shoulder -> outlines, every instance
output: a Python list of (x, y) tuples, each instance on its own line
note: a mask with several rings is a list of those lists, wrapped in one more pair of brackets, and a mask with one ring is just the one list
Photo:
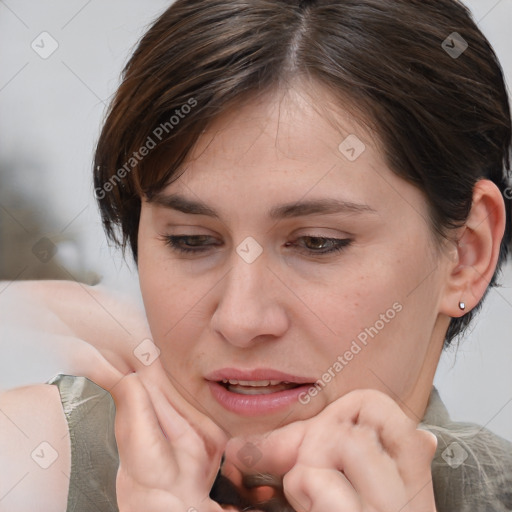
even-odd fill
[(99, 432), (103, 434), (109, 434), (108, 441), (114, 441), (110, 436), (113, 432), (115, 416), (115, 403), (110, 393), (88, 378), (81, 376), (59, 374), (48, 382), (60, 392), (61, 406), (69, 428), (72, 444), (90, 441), (94, 442), (95, 434)]
[(109, 392), (87, 378), (69, 375), (59, 375), (50, 381), (60, 391), (63, 411), (67, 421), (71, 446), (71, 469), (69, 475), (69, 485), (68, 506), (69, 510), (89, 510), (94, 504), (95, 510), (103, 512), (117, 512), (116, 482), (119, 458), (115, 434), (115, 403)]
[(0, 498), (0, 512), (28, 512), (36, 509), (41, 512), (64, 512), (66, 508), (71, 460), (71, 454), (67, 422), (63, 411), (59, 390), (53, 385), (41, 384), (17, 388), (0, 393)]
[(64, 512), (68, 510), (88, 510), (92, 508), (104, 512), (117, 512), (116, 487), (116, 478), (119, 461), (114, 429), (115, 415), (115, 404), (110, 394), (87, 378), (69, 375), (58, 375), (46, 384), (17, 388), (0, 394), (0, 512)]
[(424, 424), (438, 438), (438, 445), (432, 465), (432, 471), (437, 507), (440, 512), (456, 510), (463, 512), (475, 510), (484, 510), (503, 511), (512, 510), (512, 443), (501, 437), (484, 427), (473, 423), (452, 421), (449, 416), (437, 393), (431, 399), (430, 408)]
[(438, 510), (458, 510), (462, 512), (477, 510), (512, 511), (512, 443), (498, 436), (487, 429), (475, 424), (454, 422), (437, 431), (438, 445), (432, 466), (434, 485), (438, 502)]

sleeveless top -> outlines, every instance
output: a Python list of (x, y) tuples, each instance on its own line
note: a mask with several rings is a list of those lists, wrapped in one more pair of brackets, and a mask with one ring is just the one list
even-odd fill
[[(512, 443), (475, 424), (452, 422), (434, 386), (431, 394), (424, 418), (419, 427), (430, 431), (437, 436), (438, 446), (432, 464), (432, 473), (437, 512), (512, 512)], [(114, 432), (115, 404), (110, 394), (86, 378), (59, 374), (47, 383), (58, 386), (64, 413), (69, 427), (71, 450), (71, 471), (66, 512), (118, 512), (116, 496), (116, 480), (119, 458)], [(221, 504), (244, 505), (227, 479), (219, 473), (210, 496)]]

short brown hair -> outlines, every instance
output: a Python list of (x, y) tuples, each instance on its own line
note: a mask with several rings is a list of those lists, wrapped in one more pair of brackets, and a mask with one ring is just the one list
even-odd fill
[[(454, 0), (178, 0), (161, 15), (143, 37), (123, 72), (123, 80), (112, 102), (97, 146), (94, 168), (94, 185), (107, 235), (124, 248), (128, 242), (137, 262), (137, 236), (142, 196), (150, 197), (176, 178), (182, 163), (208, 123), (242, 98), (265, 93), (295, 76), (305, 76), (329, 88), (333, 93), (349, 99), (373, 121), (393, 172), (422, 190), (427, 197), (432, 231), (440, 241), (450, 229), (464, 225), (471, 209), (474, 184), (483, 177), (494, 182), (503, 193), (506, 207), (506, 232), (501, 245), (498, 264), (490, 286), (497, 286), (496, 279), (509, 252), (512, 230), (510, 167), (511, 131), (510, 107), (502, 71), (493, 49), (462, 4)], [(461, 318), (452, 318), (446, 337), (446, 344), (466, 329), (481, 303)]]

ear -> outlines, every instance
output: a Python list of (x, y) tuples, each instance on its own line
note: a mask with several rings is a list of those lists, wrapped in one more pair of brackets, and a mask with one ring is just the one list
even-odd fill
[[(504, 200), (499, 189), (492, 181), (484, 179), (477, 182), (473, 191), (473, 200), (470, 215), (465, 225), (458, 232), (458, 244), (449, 261), (447, 279), (443, 297), (441, 303), (440, 312), (452, 317), (460, 317), (475, 307), (483, 296), (495, 271), (499, 255), (500, 247), (505, 231), (506, 215)], [(466, 304), (465, 312), (458, 307), (460, 300)]]

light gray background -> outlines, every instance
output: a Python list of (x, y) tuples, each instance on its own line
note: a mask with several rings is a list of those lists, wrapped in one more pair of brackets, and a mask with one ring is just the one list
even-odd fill
[[(34, 205), (36, 216), (51, 218), (50, 238), (58, 243), (58, 258), (77, 277), (94, 271), (108, 286), (136, 295), (138, 288), (136, 272), (123, 262), (119, 253), (109, 248), (103, 234), (92, 191), (91, 170), (92, 152), (108, 99), (116, 89), (123, 64), (146, 27), (170, 2), (162, 0), (52, 0), (0, 0), (0, 162), (6, 170), (0, 185), (4, 196), (15, 194)], [(436, 379), (436, 384), (454, 419), (478, 422), (512, 441), (512, 267), (509, 262), (502, 280), (504, 287), (491, 292), (476, 327), (457, 351), (443, 355)], [(467, 2), (480, 26), (495, 48), (507, 76), (508, 84), (512, 83), (512, 0), (473, 0)], [(38, 353), (37, 348), (9, 347), (9, 340), (0, 340), (0, 350), (19, 356), (20, 367), (0, 354), (0, 389), (45, 380), (55, 373), (56, 368), (51, 356)], [(48, 59), (42, 59), (30, 46), (44, 30), (58, 42), (58, 48)], [(19, 229), (31, 230), (20, 221)]]

